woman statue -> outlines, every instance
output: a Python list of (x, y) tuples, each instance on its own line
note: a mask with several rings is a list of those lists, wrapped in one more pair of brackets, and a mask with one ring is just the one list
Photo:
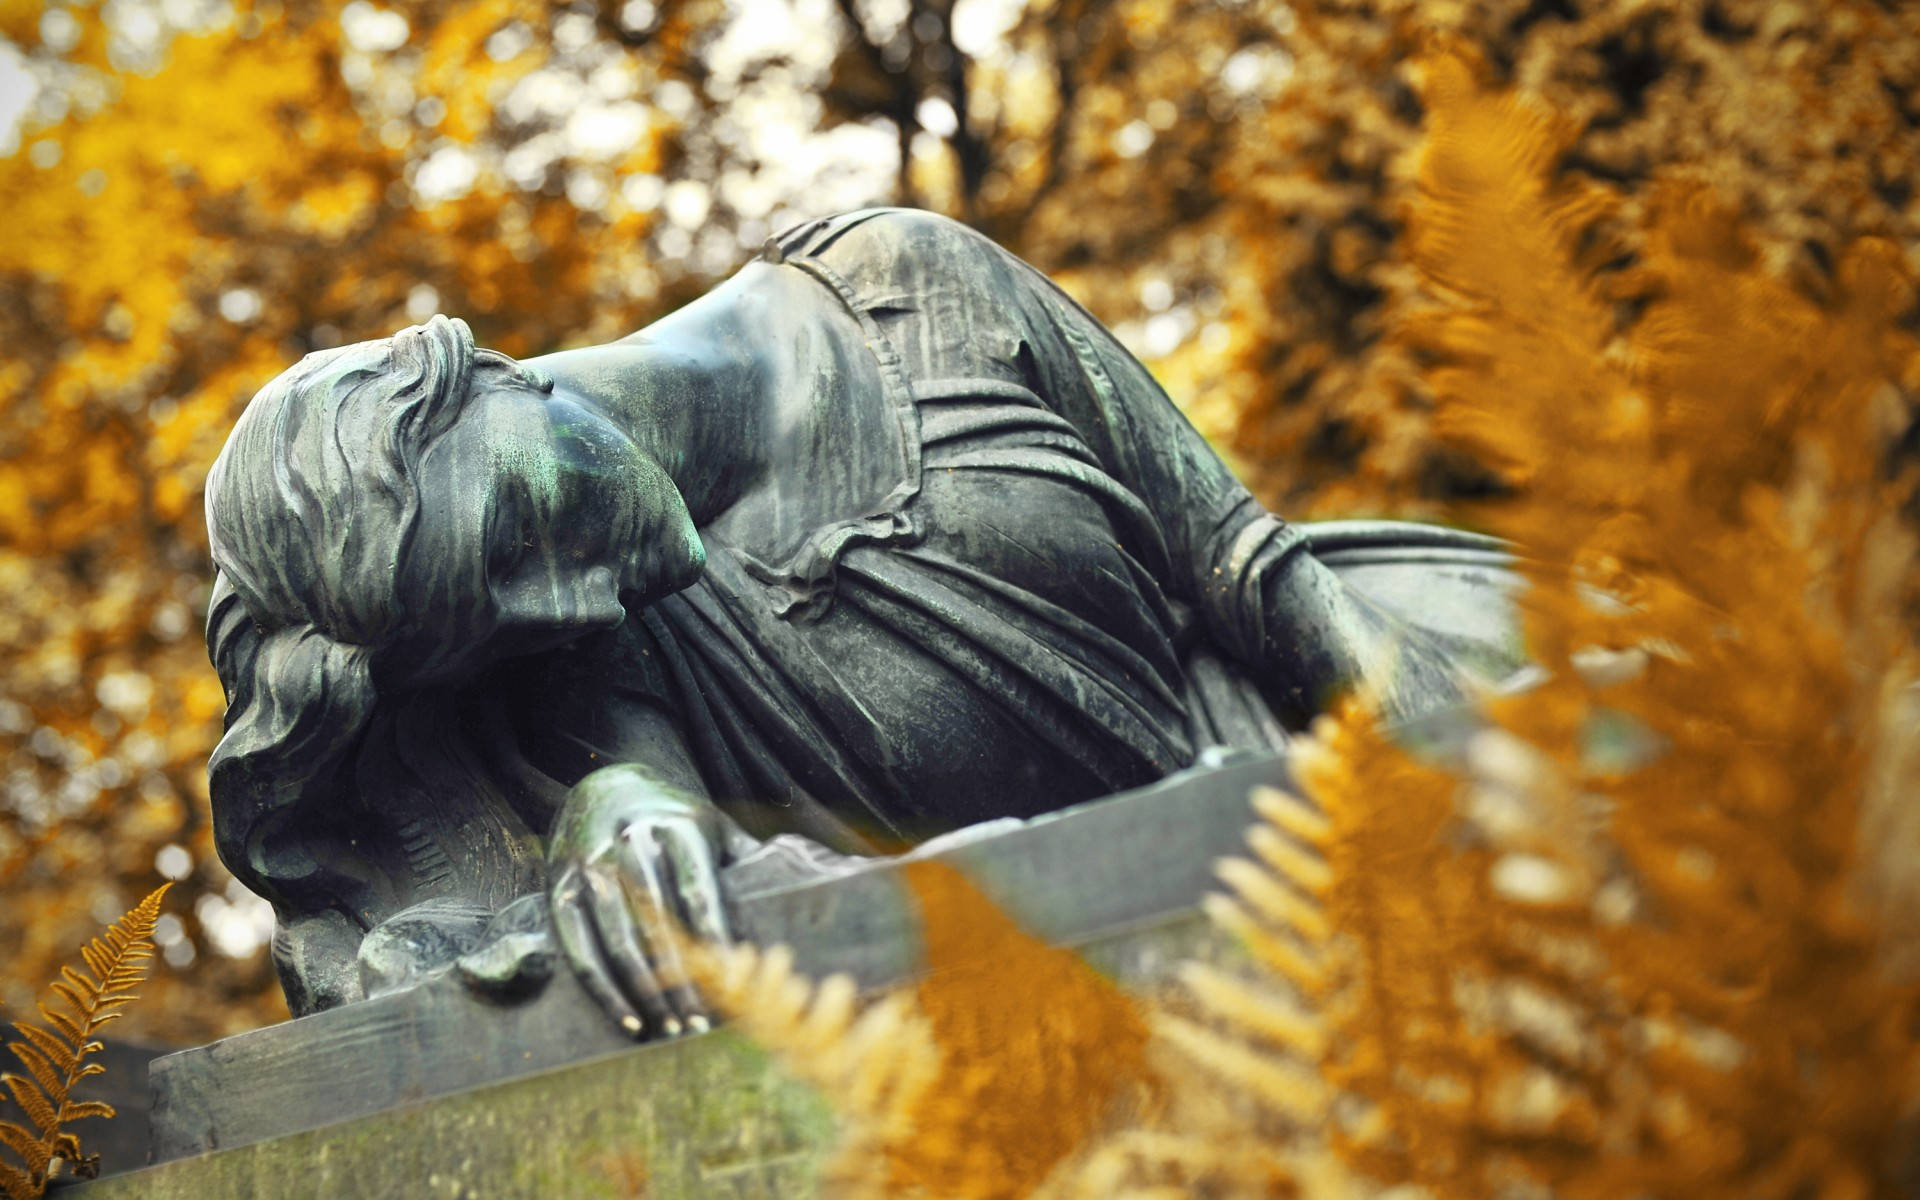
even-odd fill
[[(417, 968), (474, 956), (507, 933), (547, 923), (596, 999), (636, 1035), (704, 1025), (697, 998), (675, 982), (647, 931), (669, 913), (723, 939), (725, 869), (786, 834), (840, 855), (874, 854), (991, 817), (1033, 815), (1159, 779), (1213, 745), (1278, 746), (1344, 687), (1367, 686), (1389, 716), (1409, 716), (1458, 696), (1462, 662), (1505, 653), (1462, 623), (1383, 609), (1319, 560), (1312, 535), (1263, 512), (1150, 377), (1095, 320), (1027, 265), (961, 225), (922, 212), (873, 209), (793, 229), (707, 297), (622, 340), (521, 362), (475, 346), (464, 323), (440, 317), (386, 339), (311, 354), (254, 397), (209, 476), (206, 500), (216, 581), (208, 641), (230, 705), (210, 777), (219, 850), (231, 870), (276, 906), (275, 960), (296, 1015), (355, 999)], [(1360, 531), (1377, 544), (1487, 557), (1484, 539), (1409, 525)]]

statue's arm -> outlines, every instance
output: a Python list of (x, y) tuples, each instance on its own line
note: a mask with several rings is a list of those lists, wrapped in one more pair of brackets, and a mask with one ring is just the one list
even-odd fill
[(1017, 287), (1024, 294), (1029, 344), (1044, 348), (1036, 357), (1044, 398), (1079, 430), (1109, 473), (1136, 494), (1153, 514), (1166, 544), (1172, 594), (1196, 606), (1212, 639), (1254, 669), (1271, 699), (1295, 724), (1322, 710), (1334, 694), (1363, 682), (1373, 687), (1384, 713), (1404, 717), (1458, 697), (1455, 673), (1442, 652), (1369, 602), (1311, 555), (1300, 532), (1259, 504), (1147, 371), (1103, 326), (1042, 276), (1027, 267)]
[(587, 776), (571, 790), (552, 834), (549, 855), (548, 903), (554, 932), (564, 954), (583, 986), (624, 1029), (636, 1036), (705, 1029), (710, 1019), (691, 984), (674, 929), (677, 924), (698, 939), (723, 943), (730, 937), (717, 869), (727, 849), (717, 807), (703, 794), (677, 786), (664, 771), (632, 763), (605, 767)]
[(674, 721), (662, 708), (637, 696), (617, 692), (604, 700), (612, 719), (600, 725), (604, 766), (587, 774), (568, 793), (549, 837), (547, 905), (562, 953), (587, 991), (621, 1026), (636, 1036), (665, 1036), (707, 1028), (711, 1016), (690, 983), (675, 928), (700, 941), (725, 944), (732, 935), (728, 904), (734, 890), (829, 875), (845, 869), (845, 858), (790, 834), (763, 842), (744, 831), (710, 797)]

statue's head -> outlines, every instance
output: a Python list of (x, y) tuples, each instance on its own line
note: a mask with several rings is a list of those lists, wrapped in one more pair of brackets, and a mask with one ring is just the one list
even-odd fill
[(389, 338), (312, 354), (261, 389), (242, 416), (207, 479), (207, 513), (213, 561), (256, 623), (268, 631), (307, 627), (337, 643), (366, 650), (381, 681), (401, 685), (435, 682), (482, 662), (612, 626), (625, 617), (625, 605), (687, 582), (700, 564), (700, 548), (684, 506), (666, 475), (602, 414), (555, 392), (551, 380), (503, 355), (476, 347), (464, 322), (440, 317)]
[(684, 503), (663, 470), (599, 409), (556, 391), (550, 379), (504, 355), (476, 348), (464, 322), (438, 317), (390, 337), (312, 354), (261, 389), (238, 422), (207, 480), (207, 513), (212, 555), (219, 574), (208, 629), (210, 651), (229, 696), (228, 729), (210, 764), (221, 853), (239, 874), (267, 890), (302, 870), (299, 845), (274, 845), (273, 829), (309, 790), (325, 787), (374, 719), (377, 701), (456, 683), (495, 661), (617, 626), (630, 606), (689, 583), (701, 567), (701, 547)]

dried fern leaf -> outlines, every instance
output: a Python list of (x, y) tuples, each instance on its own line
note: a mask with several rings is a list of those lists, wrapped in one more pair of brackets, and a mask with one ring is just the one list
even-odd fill
[(46, 1004), (40, 1004), (38, 1008), (41, 1016), (62, 1036), (70, 1043), (78, 1045), (85, 1041), (84, 1029), (73, 1018), (55, 1009), (50, 1009)]
[(63, 1093), (66, 1089), (68, 1072), (60, 1071), (32, 1046), (22, 1042), (11, 1042), (6, 1046), (26, 1068), (44, 1095), (51, 1097)]
[[(1160, 1061), (1156, 1071), (1168, 1095), (1163, 1126), (1123, 1128), (1090, 1149), (1044, 1193), (1046, 1200), (1094, 1200), (1201, 1195), (1266, 1196), (1297, 1194), (1288, 1155), (1278, 1149), (1300, 1137), (1317, 1137), (1334, 1096), (1319, 1074), (1329, 1038), (1316, 1006), (1328, 983), (1323, 945), (1331, 931), (1320, 899), (1335, 880), (1324, 849), (1332, 838), (1330, 821), (1309, 802), (1274, 788), (1261, 788), (1250, 799), (1263, 821), (1248, 831), (1248, 846), (1258, 860), (1226, 859), (1215, 864), (1216, 873), (1238, 897), (1215, 893), (1203, 899), (1203, 909), (1215, 926), (1238, 940), (1271, 977), (1255, 983), (1197, 961), (1182, 965), (1178, 977), (1213, 1029), (1161, 1011), (1149, 1019)], [(1274, 1122), (1297, 1132), (1273, 1142)]]
[(852, 1022), (857, 994), (857, 986), (851, 977), (845, 974), (837, 974), (824, 979), (816, 986), (811, 1003), (796, 1029), (797, 1046), (816, 1052), (824, 1049), (845, 1036)]
[(57, 1111), (43, 1094), (30, 1081), (19, 1075), (8, 1073), (0, 1075), (0, 1083), (5, 1085), (18, 1105), (25, 1111), (36, 1128), (44, 1134), (57, 1128), (58, 1120)]
[[(63, 999), (77, 1016), (84, 1020), (84, 1015), (91, 1010), (90, 998), (92, 991), (92, 985), (70, 967), (62, 967), (63, 978), (54, 982), (51, 986), (53, 991)], [(73, 980), (80, 980), (76, 988)]]
[(14, 1028), (56, 1067), (63, 1071), (70, 1071), (75, 1069), (79, 1057), (103, 1049), (99, 1042), (87, 1042), (76, 1049), (52, 1033), (26, 1022), (14, 1022)]
[(1171, 1015), (1158, 1015), (1153, 1030), (1227, 1085), (1250, 1093), (1273, 1111), (1303, 1126), (1314, 1126), (1324, 1120), (1331, 1099), (1329, 1090), (1315, 1072), (1274, 1057), (1249, 1054), (1244, 1044), (1199, 1025)]
[(1301, 848), (1292, 841), (1268, 826), (1260, 825), (1252, 828), (1247, 835), (1249, 845), (1266, 865), (1276, 874), (1310, 896), (1317, 898), (1325, 892), (1331, 881), (1331, 870), (1324, 858)]
[(99, 942), (96, 941), (82, 947), (82, 957), (88, 969), (94, 975), (95, 979), (103, 982), (107, 980), (113, 969), (109, 950)]
[(939, 1076), (940, 1054), (932, 1033), (911, 994), (903, 992), (885, 995), (855, 1021), (841, 1045), (846, 1062), (855, 1065), (845, 1089), (845, 1107), (850, 1111), (866, 1113), (899, 1113), (905, 1120), (921, 1093)]
[(844, 1046), (856, 1060), (866, 1051), (885, 1044), (899, 1036), (910, 1027), (916, 1018), (917, 1010), (910, 993), (894, 992), (883, 996), (853, 1020), (845, 1036)]
[(1327, 818), (1299, 796), (1277, 788), (1262, 786), (1252, 791), (1251, 802), (1256, 812), (1275, 827), (1306, 844), (1317, 848), (1325, 845), (1332, 837), (1331, 827)]
[(7, 1200), (39, 1200), (42, 1190), (29, 1173), (0, 1161), (0, 1190), (4, 1190)]
[(1255, 913), (1273, 926), (1294, 931), (1307, 941), (1316, 943), (1326, 940), (1331, 931), (1326, 915), (1320, 907), (1252, 862), (1237, 858), (1225, 858), (1216, 863), (1215, 874), (1228, 884)]
[(60, 1110), (59, 1118), (62, 1123), (89, 1118), (110, 1118), (116, 1115), (116, 1110), (110, 1105), (104, 1102), (87, 1100), (70, 1102)]
[(38, 1172), (45, 1169), (49, 1155), (47, 1149), (38, 1138), (20, 1126), (7, 1122), (0, 1122), (0, 1144), (5, 1146), (21, 1157), (30, 1172)]
[(1274, 932), (1255, 919), (1242, 907), (1229, 898), (1218, 894), (1211, 894), (1202, 901), (1202, 909), (1211, 922), (1241, 942), (1256, 959), (1292, 984), (1304, 994), (1318, 994), (1325, 986), (1327, 973), (1317, 953), (1290, 939)]
[(1325, 1051), (1328, 1033), (1318, 1016), (1270, 987), (1252, 983), (1199, 962), (1189, 962), (1179, 971), (1179, 978), (1212, 1016), (1239, 1031), (1255, 1035), (1311, 1061), (1317, 1061)]
[[(1879, 507), (1868, 399), (1911, 374), (1912, 338), (1895, 326), (1912, 301), (1896, 256), (1872, 249), (1857, 286), (1840, 265), (1829, 297), (1801, 296), (1763, 269), (1739, 222), (1694, 184), (1652, 189), (1618, 214), (1643, 227), (1632, 288), (1602, 286), (1589, 245), (1604, 200), (1560, 169), (1569, 129), (1522, 96), (1484, 91), (1468, 65), (1444, 56), (1419, 68), (1429, 121), (1405, 252), (1435, 304), (1389, 333), (1419, 353), (1438, 429), (1521, 488), (1492, 527), (1528, 548), (1533, 588), (1525, 615), (1532, 651), (1557, 677), (1524, 700), (1488, 704), (1499, 725), (1564, 768), (1568, 795), (1591, 790), (1596, 857), (1577, 850), (1587, 833), (1555, 820), (1515, 838), (1486, 821), (1456, 838), (1457, 820), (1508, 811), (1451, 781), (1390, 769), (1379, 747), (1348, 739), (1349, 785), (1314, 794), (1338, 829), (1328, 910), (1363, 964), (1336, 1030), (1332, 1082), (1374, 1104), (1387, 1137), (1334, 1141), (1363, 1170), (1447, 1194), (1495, 1193), (1491, 1163), (1564, 1197), (1664, 1194), (1713, 1197), (1877, 1195), (1869, 1176), (1912, 1093), (1912, 997), (1875, 974), (1869, 933), (1840, 901), (1853, 850), (1863, 699), (1909, 642), (1846, 623), (1860, 596), (1859, 539)], [(1564, 666), (1577, 649), (1655, 644), (1679, 651), (1609, 691), (1608, 700), (1668, 743), (1657, 768), (1623, 774), (1586, 763), (1577, 749), (1594, 697)], [(1488, 884), (1499, 854), (1519, 851), (1572, 878), (1629, 885), (1626, 905), (1549, 904)], [(1553, 780), (1479, 780), (1546, 812), (1561, 802)], [(1588, 583), (1628, 600), (1630, 611), (1597, 610), (1576, 589)], [(1576, 934), (1600, 965), (1563, 971)], [(1381, 874), (1348, 889), (1355, 854)]]
[(83, 1176), (98, 1157), (83, 1155), (78, 1139), (63, 1126), (72, 1121), (113, 1116), (116, 1110), (102, 1101), (72, 1099), (74, 1085), (105, 1070), (100, 1064), (83, 1061), (104, 1047), (92, 1037), (130, 1002), (152, 956), (151, 937), (168, 884), (164, 885), (81, 949), (80, 957), (93, 976), (66, 965), (50, 989), (72, 1012), (63, 1014), (56, 1005), (40, 1004), (37, 1008), (52, 1030), (23, 1021), (13, 1023), (22, 1038), (6, 1045), (32, 1078), (5, 1072), (0, 1080), (35, 1126), (36, 1133), (0, 1121), (0, 1144), (21, 1157), (25, 1170), (0, 1161), (0, 1180), (9, 1200), (37, 1198), (42, 1194), (55, 1161), (71, 1162)]

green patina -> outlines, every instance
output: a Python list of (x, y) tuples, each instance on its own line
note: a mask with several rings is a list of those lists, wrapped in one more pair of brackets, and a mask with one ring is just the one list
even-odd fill
[[(817, 1172), (837, 1137), (834, 1111), (817, 1091), (786, 1074), (767, 1051), (724, 1029), (708, 1035), (616, 1054), (261, 1143), (215, 1152), (64, 1190), (61, 1200), (240, 1200), (392, 1196), (502, 1200), (585, 1200), (641, 1195), (651, 1200), (800, 1200), (817, 1194)], [(1180, 962), (1203, 961), (1240, 974), (1254, 971), (1245, 951), (1196, 912), (1105, 934), (1080, 947), (1088, 962), (1116, 981), (1149, 995), (1168, 987)], [(629, 1190), (644, 1176), (645, 1191)]]
[(513, 478), (523, 481), (532, 498), (542, 511), (551, 511), (559, 504), (560, 492), (558, 457), (550, 435), (525, 435), (503, 424), (488, 430), (488, 458), (497, 478)]
[(612, 1198), (631, 1194), (632, 1181), (644, 1177), (648, 1200), (715, 1197), (778, 1200), (811, 1195), (818, 1162), (834, 1139), (834, 1117), (819, 1093), (783, 1074), (762, 1049), (723, 1031), (653, 1051), (623, 1053), (267, 1142), (184, 1160), (62, 1191), (69, 1200), (212, 1200), (231, 1197), (344, 1197), (348, 1196)]

